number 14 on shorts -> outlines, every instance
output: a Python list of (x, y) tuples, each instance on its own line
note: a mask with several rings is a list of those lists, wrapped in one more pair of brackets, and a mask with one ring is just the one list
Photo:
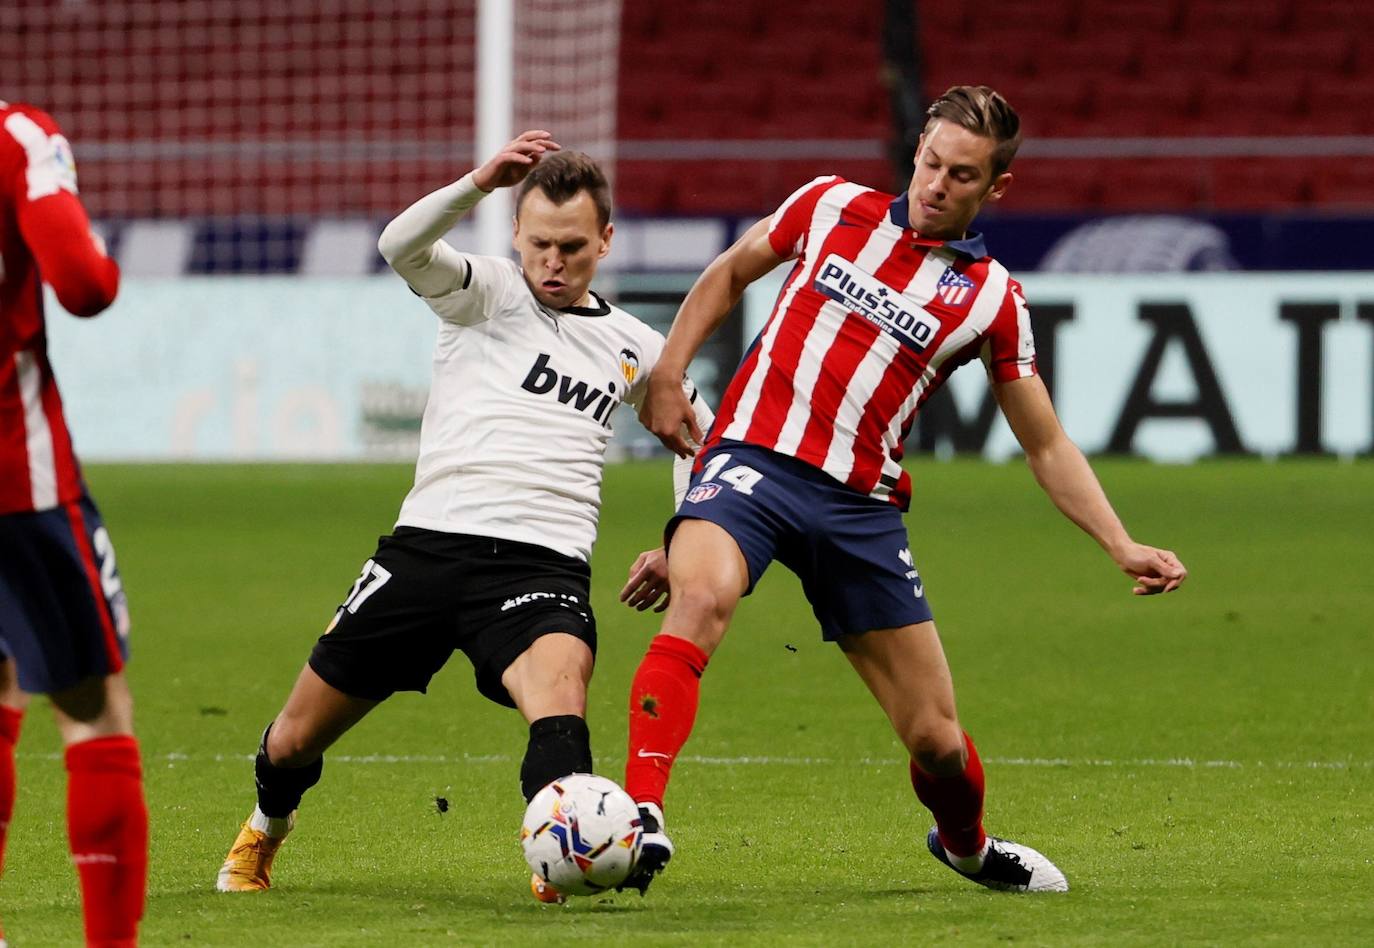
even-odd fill
[(720, 482), (727, 484), (734, 490), (747, 495), (753, 493), (753, 488), (765, 477), (762, 473), (745, 464), (737, 464), (726, 469), (731, 460), (730, 453), (721, 453), (713, 457), (703, 468), (700, 480), (686, 495), (686, 501), (694, 503), (711, 499), (718, 494), (721, 488)]

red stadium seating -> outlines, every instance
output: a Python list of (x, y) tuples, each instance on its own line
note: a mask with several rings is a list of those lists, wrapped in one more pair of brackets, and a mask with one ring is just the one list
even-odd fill
[(1298, 208), (1310, 202), (1312, 171), (1307, 161), (1288, 158), (1233, 158), (1216, 160), (1210, 163), (1208, 180), (1209, 206), (1221, 211), (1250, 211)]
[(1311, 185), (1314, 201), (1322, 206), (1334, 209), (1366, 209), (1374, 207), (1374, 169), (1367, 160), (1351, 159), (1330, 159), (1319, 163), (1311, 179)]
[[(11, 64), (3, 93), (43, 100), (72, 134), (97, 213), (112, 215), (389, 212), (414, 191), (415, 181), (440, 181), (455, 165), (441, 157), (472, 136), (472, 4), (436, 5), (428, 0), (397, 0), (405, 15), (388, 17), (364, 0), (340, 0), (299, 14), (263, 0), (217, 5), (111, 0), (97, 4), (44, 4), (29, 0), (24, 24), (0, 31), (0, 52)], [(1042, 139), (1131, 139), (1142, 149), (1154, 139), (1295, 139), (1294, 153), (1332, 151), (1331, 138), (1374, 135), (1374, 0), (939, 0), (914, 0), (925, 99), (957, 83), (986, 83), (1002, 91), (1021, 112), (1029, 144)], [(760, 213), (828, 164), (826, 159), (787, 156), (841, 153), (874, 183), (889, 176), (880, 152), (894, 131), (882, 55), (883, 3), (830, 0), (695, 0), (691, 3), (623, 0), (616, 130), (631, 157), (670, 142), (755, 142), (755, 157), (706, 162), (627, 159), (618, 183), (623, 205), (639, 211)], [(1024, 178), (1005, 207), (1013, 209), (1177, 208), (1184, 202), (1229, 209), (1356, 203), (1367, 196), (1364, 176), (1309, 159), (1237, 158), (1177, 162), (1096, 158), (1092, 170), (1033, 159), (1029, 148), (1017, 168)], [(132, 145), (169, 145), (156, 168), (131, 156)], [(327, 162), (327, 151), (356, 145), (372, 149), (367, 160)], [(1353, 169), (1368, 159), (1332, 159)], [(1235, 153), (1257, 146), (1234, 141)]]
[(1124, 30), (1140, 33), (1171, 34), (1175, 31), (1181, 18), (1181, 0), (1102, 0), (1098, 2), (1085, 3), (1080, 18), (1080, 29), (1089, 34), (1101, 30)]
[(1103, 171), (1103, 187), (1098, 206), (1106, 210), (1124, 212), (1169, 210), (1184, 211), (1200, 206), (1205, 196), (1206, 170), (1202, 162), (1180, 159), (1129, 159), (1112, 162)]
[(1025, 157), (1017, 159), (1012, 169), (1013, 181), (1005, 197), (996, 207), (1001, 212), (1052, 212), (1070, 208), (1091, 207), (1100, 204), (1103, 187), (1101, 162), (1087, 159), (1049, 159)]
[(1285, 29), (1290, 22), (1293, 4), (1288, 0), (1190, 0), (1184, 5), (1182, 25), (1184, 30), (1196, 35), (1223, 33), (1271, 33)]

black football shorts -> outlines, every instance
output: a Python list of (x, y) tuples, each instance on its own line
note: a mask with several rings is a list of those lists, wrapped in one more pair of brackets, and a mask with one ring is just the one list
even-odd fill
[(398, 691), (425, 691), (432, 676), (444, 665), (454, 650), (462, 650), (473, 664), (478, 690), (492, 701), (514, 708), (514, 702), (500, 681), (505, 669), (539, 637), (556, 631), (575, 635), (596, 652), (596, 625), (589, 598), (590, 568), (585, 562), (536, 545), (495, 538), (441, 532), (403, 526), (382, 539), (312, 651), (308, 664), (326, 683), (349, 695), (379, 701)]

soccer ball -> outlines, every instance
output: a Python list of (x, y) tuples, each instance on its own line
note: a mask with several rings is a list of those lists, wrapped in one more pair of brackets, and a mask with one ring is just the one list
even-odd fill
[(551, 782), (532, 797), (526, 811), (520, 836), (525, 857), (532, 870), (563, 895), (588, 895), (607, 891), (625, 880), (638, 857), (642, 835), (638, 806), (615, 782), (598, 775), (578, 773)]

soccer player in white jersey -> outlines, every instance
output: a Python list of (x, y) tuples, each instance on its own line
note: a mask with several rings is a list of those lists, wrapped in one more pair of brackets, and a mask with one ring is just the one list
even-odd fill
[(693, 452), (680, 427), (702, 440), (678, 387), (686, 364), (751, 283), (788, 260), (793, 266), (768, 322), (732, 380), (695, 465), (692, 486), (668, 528), (672, 604), (632, 683), (626, 789), (647, 813), (645, 847), (629, 884), (643, 891), (672, 855), (661, 809), (672, 764), (690, 733), (697, 709), (700, 679), (736, 608), (774, 558), (798, 574), (827, 640), (836, 641), (879, 703), (910, 754), (909, 772), (916, 796), (935, 816), (926, 844), (936, 858), (974, 882), (1005, 891), (1063, 891), (1068, 881), (1050, 861), (1031, 848), (986, 835), (982, 823), (984, 783), (978, 752), (958, 722), (951, 678), (901, 517), (910, 497), (910, 479), (900, 464), (903, 441), (925, 399), (962, 363), (983, 359), (995, 396), (1037, 480), (1061, 511), (1096, 540), (1142, 595), (1172, 591), (1187, 575), (1174, 553), (1135, 542), (1119, 521), (1084, 456), (1063, 432), (1037, 370), (1028, 314), (1018, 285), (968, 228), (984, 202), (1001, 198), (1013, 180), (1008, 169), (1020, 140), (1018, 117), (1005, 100), (988, 87), (953, 87), (931, 105), (907, 193), (896, 197), (834, 177), (819, 178), (799, 190), (708, 267), (684, 301), (649, 384), (640, 419), (681, 457)]
[[(614, 410), (623, 401), (637, 406), (664, 343), (662, 335), (598, 296), (589, 286), (612, 241), (609, 187), (598, 165), (584, 154), (562, 152), (546, 131), (526, 131), (471, 174), (418, 200), (388, 225), (378, 241), (382, 255), (440, 318), (431, 390), (423, 418), (415, 481), (390, 536), (382, 538), (313, 650), (283, 708), (264, 732), (255, 765), (258, 802), (217, 875), (221, 892), (268, 889), (273, 858), (292, 826), (303, 794), (320, 779), (325, 750), (383, 700), (398, 690), (422, 691), (455, 649), (461, 649), (472, 663), (479, 693), (518, 711), (529, 721), (529, 740), (519, 779), (526, 799), (557, 777), (593, 770), (585, 706), (597, 639), (589, 596), (589, 560), (596, 533), (604, 459)], [(518, 186), (513, 241), (521, 261), (460, 253), (441, 238), (494, 188)], [(640, 610), (660, 603), (668, 591), (663, 551), (641, 554), (620, 597)], [(535, 876), (531, 888), (542, 901), (560, 899)], [(710, 413), (689, 388), (699, 425), (709, 423)], [(684, 493), (690, 463), (678, 463), (675, 478)]]

